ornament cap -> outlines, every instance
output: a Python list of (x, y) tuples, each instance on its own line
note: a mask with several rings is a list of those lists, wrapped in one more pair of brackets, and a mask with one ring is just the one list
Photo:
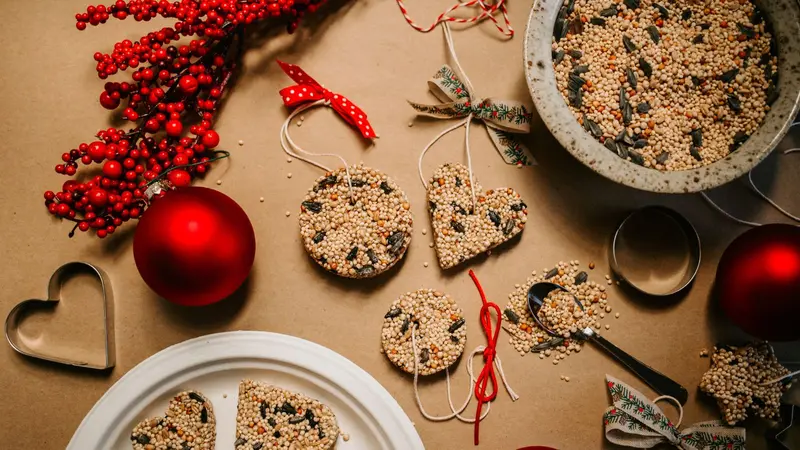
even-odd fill
[(144, 193), (148, 206), (152, 201), (153, 197), (158, 196), (167, 191), (175, 189), (172, 183), (165, 179), (159, 179), (147, 187)]

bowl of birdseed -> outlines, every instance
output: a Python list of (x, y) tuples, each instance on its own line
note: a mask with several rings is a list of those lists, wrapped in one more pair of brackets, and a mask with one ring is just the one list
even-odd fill
[(534, 1), (525, 40), (526, 79), (538, 113), (551, 132), (570, 153), (593, 170), (614, 181), (643, 190), (670, 193), (698, 192), (719, 186), (748, 172), (775, 148), (797, 114), (800, 95), (800, 6), (797, 0), (771, 0), (754, 3), (750, 0), (662, 0), (565, 0), (561, 2)]

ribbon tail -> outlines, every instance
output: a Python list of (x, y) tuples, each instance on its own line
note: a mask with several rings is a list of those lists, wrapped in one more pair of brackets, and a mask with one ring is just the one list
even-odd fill
[(488, 133), (498, 152), (507, 164), (530, 166), (538, 164), (530, 151), (526, 146), (519, 142), (513, 134), (496, 128), (486, 122), (486, 128)]
[(445, 103), (437, 105), (429, 105), (408, 101), (411, 106), (418, 114), (441, 119), (450, 119), (467, 117), (469, 114), (468, 107), (461, 103), (454, 102), (452, 103)]
[(459, 78), (453, 69), (447, 65), (443, 65), (428, 82), (429, 89), (437, 99), (444, 103), (451, 102), (468, 101), (471, 95), (467, 88)]
[(361, 109), (350, 102), (335, 101), (331, 103), (331, 107), (347, 122), (361, 133), (364, 138), (370, 139), (374, 138), (376, 134), (368, 120), (366, 114)]
[(284, 72), (289, 77), (298, 84), (310, 84), (321, 88), (321, 85), (298, 66), (278, 60), (275, 60)]

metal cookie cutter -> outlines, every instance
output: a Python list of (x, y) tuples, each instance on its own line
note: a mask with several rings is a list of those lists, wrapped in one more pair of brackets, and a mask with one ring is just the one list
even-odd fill
[[(672, 209), (660, 206), (649, 206), (633, 212), (626, 217), (617, 228), (613, 236), (609, 258), (611, 268), (617, 278), (628, 286), (639, 292), (650, 296), (667, 297), (681, 293), (691, 285), (695, 278), (701, 263), (701, 251), (700, 238), (692, 224), (684, 217)], [(657, 244), (663, 247), (669, 245), (673, 252), (675, 247), (684, 243), (675, 241), (676, 235), (681, 235), (685, 240), (688, 260), (682, 269), (682, 273), (676, 272), (672, 278), (677, 280), (668, 283), (667, 287), (658, 290), (644, 287), (639, 277), (631, 276), (634, 271), (649, 271), (651, 278), (665, 274), (658, 271), (661, 263), (659, 256), (654, 256), (647, 262), (634, 267), (627, 260), (625, 252), (635, 253), (652, 244)], [(643, 231), (637, 228), (645, 228), (646, 237), (639, 234)], [(672, 236), (657, 235), (659, 230)], [(631, 247), (625, 250), (625, 246)]]
[[(50, 278), (48, 286), (48, 296), (47, 300), (35, 299), (25, 300), (15, 306), (9, 313), (5, 322), (5, 335), (8, 342), (14, 350), (23, 355), (56, 363), (98, 370), (102, 370), (114, 367), (115, 363), (115, 353), (113, 315), (113, 300), (110, 285), (102, 271), (94, 265), (84, 262), (77, 261), (67, 263), (58, 268)], [(66, 274), (76, 272), (89, 272), (99, 280), (102, 291), (103, 299), (104, 330), (105, 338), (105, 364), (94, 364), (84, 361), (41, 354), (27, 346), (19, 336), (19, 326), (22, 316), (29, 310), (36, 308), (52, 308), (58, 304), (63, 279)]]

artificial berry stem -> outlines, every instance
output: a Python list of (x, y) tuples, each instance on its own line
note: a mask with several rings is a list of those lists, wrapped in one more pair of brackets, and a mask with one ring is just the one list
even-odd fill
[[(135, 42), (124, 40), (116, 43), (111, 53), (94, 53), (99, 79), (106, 79), (121, 72), (132, 71), (129, 81), (106, 83), (99, 99), (102, 106), (110, 110), (122, 109), (121, 117), (137, 125), (131, 129), (109, 128), (98, 132), (96, 141), (82, 144), (61, 156), (62, 162), (55, 167), (56, 173), (76, 177), (79, 162), (85, 165), (101, 165), (103, 173), (81, 181), (73, 178), (63, 183), (60, 191), (45, 191), (45, 204), (51, 214), (77, 223), (77, 229), (84, 231), (95, 230), (97, 236), (103, 238), (127, 221), (140, 217), (147, 206), (144, 190), (155, 180), (166, 178), (175, 186), (189, 185), (197, 176), (201, 177), (210, 169), (210, 163), (228, 156), (228, 152), (213, 150), (221, 140), (213, 126), (218, 106), (231, 81), (235, 66), (241, 57), (246, 26), (269, 19), (278, 19), (285, 23), (289, 32), (294, 31), (305, 14), (314, 12), (327, 0), (183, 0), (171, 2), (164, 0), (118, 0), (111, 5), (88, 6), (85, 13), (76, 14), (76, 27), (81, 30), (104, 23), (111, 17), (121, 20), (132, 17), (137, 21), (147, 21), (158, 16), (175, 20), (174, 24), (149, 33)], [(186, 45), (171, 45), (183, 38), (190, 40)]]

